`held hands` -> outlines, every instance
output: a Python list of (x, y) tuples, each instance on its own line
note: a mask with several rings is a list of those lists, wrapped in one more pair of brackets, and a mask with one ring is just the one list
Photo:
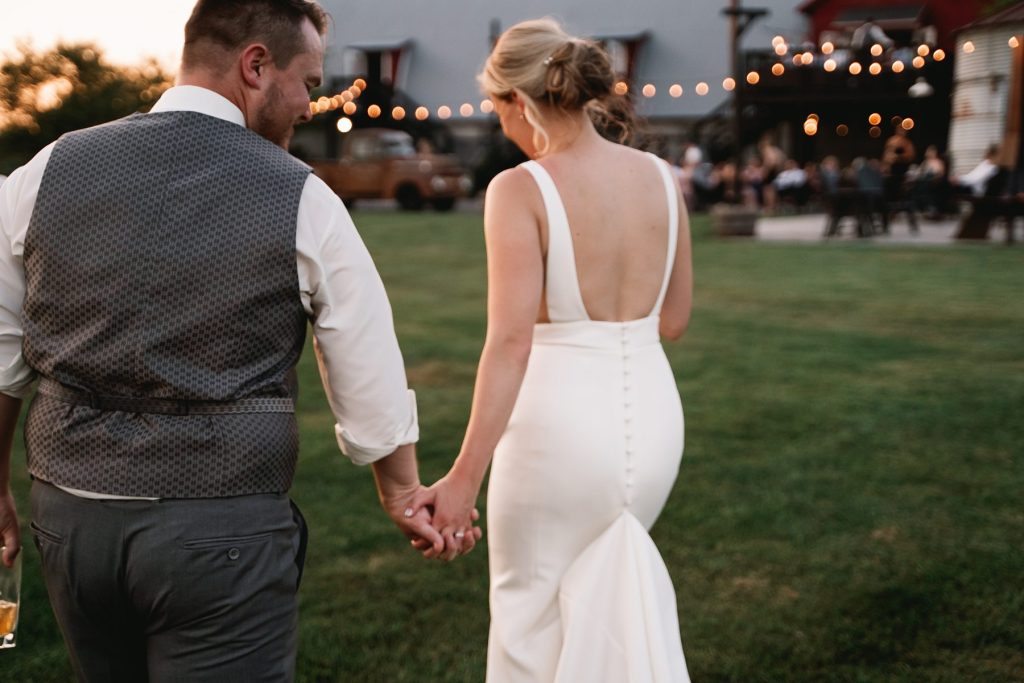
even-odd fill
[(480, 518), (475, 505), (479, 487), (450, 472), (428, 489), (421, 487), (414, 497), (411, 506), (404, 511), (409, 519), (416, 518), (426, 512), (430, 515), (430, 524), (434, 532), (439, 534), (443, 540), (443, 547), (428, 543), (426, 538), (413, 539), (412, 545), (428, 559), (436, 558), (449, 561), (460, 555), (469, 553), (482, 536), (482, 530), (472, 524)]

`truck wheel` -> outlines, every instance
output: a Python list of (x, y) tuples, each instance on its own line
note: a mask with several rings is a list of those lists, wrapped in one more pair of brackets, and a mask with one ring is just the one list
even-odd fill
[(418, 189), (413, 185), (403, 185), (396, 190), (395, 197), (402, 210), (409, 211), (418, 211), (423, 208), (424, 200)]
[(455, 197), (434, 198), (431, 203), (433, 207), (436, 211), (443, 212), (451, 211), (455, 207), (456, 201)]

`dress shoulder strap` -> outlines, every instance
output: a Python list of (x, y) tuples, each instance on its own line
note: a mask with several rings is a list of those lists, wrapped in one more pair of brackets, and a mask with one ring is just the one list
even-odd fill
[(548, 229), (548, 242), (545, 283), (548, 318), (553, 322), (567, 322), (589, 319), (580, 291), (571, 234), (563, 202), (550, 175), (540, 163), (531, 160), (521, 164), (533, 177), (541, 192), (546, 210)]
[(662, 178), (666, 193), (669, 219), (668, 226), (668, 240), (665, 270), (662, 285), (651, 315), (660, 314), (672, 272), (677, 248), (679, 215), (680, 210), (676, 185), (667, 163), (653, 154), (647, 153), (656, 165)]

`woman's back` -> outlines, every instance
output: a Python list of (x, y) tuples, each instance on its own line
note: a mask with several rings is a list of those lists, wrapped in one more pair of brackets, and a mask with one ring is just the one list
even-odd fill
[[(545, 157), (541, 164), (553, 181), (567, 218), (579, 287), (586, 313), (591, 320), (608, 321), (636, 320), (651, 315), (663, 284), (669, 251), (670, 200), (662, 171), (656, 166), (662, 162), (650, 155), (619, 145), (602, 141), (587, 148)], [(547, 255), (551, 240), (549, 216), (538, 191), (536, 197), (543, 249)], [(544, 297), (538, 318), (542, 323), (550, 321)], [(548, 267), (558, 267), (548, 259)]]

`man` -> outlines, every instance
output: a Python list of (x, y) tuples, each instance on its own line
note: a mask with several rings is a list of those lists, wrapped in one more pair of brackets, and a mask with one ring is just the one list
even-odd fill
[(340, 201), (309, 169), (284, 151), (297, 124), (309, 119), (309, 91), (320, 83), (326, 16), (319, 6), (308, 0), (199, 0), (187, 25), (178, 84), (163, 95), (151, 112), (64, 136), (11, 176), (0, 190), (0, 527), (9, 564), (21, 545), (8, 479), (11, 442), (21, 403), (35, 377), (41, 381), (25, 422), (33, 534), (40, 551), (47, 588), (78, 678), (85, 681), (288, 681), (294, 674), (298, 587), (304, 550), (303, 519), (287, 498), (297, 456), (294, 370), (310, 320), (341, 449), (356, 463), (372, 463), (382, 504), (403, 533), (449, 558), (473, 548), (479, 529), (446, 545), (424, 512), (406, 511), (419, 485), (413, 445), (418, 437), (414, 398), (408, 390), (386, 295), (372, 262)]

